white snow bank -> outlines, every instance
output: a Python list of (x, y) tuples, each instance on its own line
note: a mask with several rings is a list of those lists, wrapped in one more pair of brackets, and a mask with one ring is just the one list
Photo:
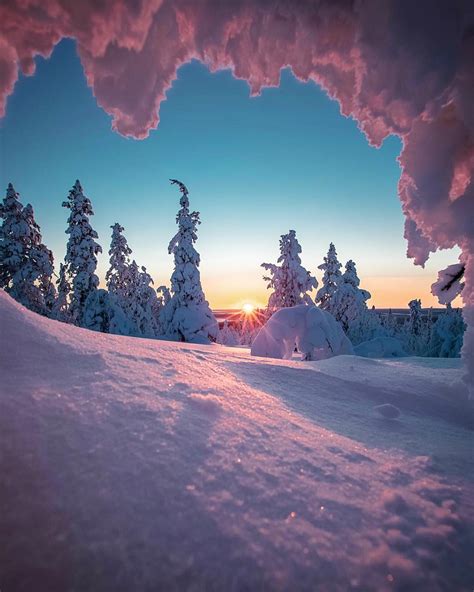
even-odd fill
[(253, 356), (267, 357), (288, 360), (292, 358), (295, 347), (302, 354), (303, 359), (310, 360), (324, 359), (333, 356), (353, 353), (352, 346), (341, 326), (331, 314), (317, 307), (304, 305), (282, 308), (275, 312), (260, 330), (252, 343), (251, 352)]
[(366, 341), (358, 345), (354, 349), (354, 353), (359, 356), (373, 358), (381, 358), (404, 357), (408, 355), (403, 349), (401, 342), (398, 339), (390, 337), (376, 337), (376, 338)]
[[(417, 397), (425, 405), (416, 410), (407, 399), (394, 400), (408, 373), (420, 379), (426, 369), (415, 361), (379, 361), (346, 356), (310, 363), (255, 359), (241, 349), (162, 342), (94, 333), (35, 316), (0, 291), (1, 365), (0, 418), (0, 589), (5, 590), (91, 591), (160, 590), (403, 590), (468, 590), (471, 586), (472, 549), (466, 536), (474, 522), (466, 502), (472, 499), (472, 432), (467, 430), (467, 408), (458, 418), (447, 405), (433, 413), (430, 397)], [(373, 413), (374, 402), (397, 404), (402, 418), (391, 423)], [(437, 376), (458, 379), (461, 371), (455, 366), (429, 368), (433, 385)], [(356, 380), (364, 366), (376, 387)]]

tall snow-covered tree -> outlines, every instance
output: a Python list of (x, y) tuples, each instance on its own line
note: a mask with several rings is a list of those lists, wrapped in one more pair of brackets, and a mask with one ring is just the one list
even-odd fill
[(422, 313), (421, 299), (414, 299), (409, 302), (409, 317), (405, 324), (404, 330), (401, 336), (403, 342), (406, 350), (412, 354), (421, 356), (426, 355), (428, 345), (429, 337), (426, 327), (426, 322), (423, 320)]
[(40, 228), (35, 219), (32, 206), (28, 203), (24, 208), (19, 199), (19, 195), (10, 183), (7, 189), (6, 196), (0, 206), (0, 216), (3, 220), (0, 229), (0, 286), (10, 293), (12, 297), (31, 310), (44, 315), (49, 315), (55, 299), (55, 290), (51, 279), (53, 272), (54, 261), (51, 251), (43, 244)]
[(97, 232), (92, 228), (88, 218), (94, 213), (89, 199), (83, 193), (83, 189), (78, 179), (70, 191), (67, 199), (62, 205), (70, 210), (70, 214), (68, 218), (68, 227), (66, 232), (69, 236), (65, 261), (67, 274), (71, 289), (69, 305), (69, 312), (72, 322), (81, 326), (83, 318), (85, 303), (90, 293), (97, 289), (99, 280), (95, 272), (97, 265), (97, 255), (102, 252), (101, 246), (94, 240), (98, 238)]
[(56, 283), (57, 287), (57, 296), (52, 309), (52, 317), (57, 320), (64, 322), (71, 322), (71, 318), (69, 312), (69, 298), (71, 290), (67, 275), (67, 268), (66, 264), (60, 263), (59, 277)]
[(268, 310), (273, 311), (276, 309), (295, 306), (301, 304), (314, 304), (308, 292), (317, 288), (317, 281), (301, 264), (300, 254), (302, 249), (298, 241), (294, 230), (290, 230), (288, 234), (281, 235), (280, 242), (280, 255), (277, 261), (277, 264), (263, 263), (262, 267), (268, 271), (269, 275), (263, 277), (268, 283), (267, 288), (273, 290), (268, 302)]
[(197, 227), (200, 223), (199, 212), (190, 212), (189, 205), (188, 190), (185, 185), (176, 179), (172, 179), (171, 183), (177, 185), (181, 193), (180, 206), (176, 219), (178, 226), (178, 231), (169, 243), (168, 252), (173, 255), (175, 267), (171, 279), (171, 298), (161, 311), (160, 319), (166, 338), (182, 341), (200, 343), (206, 343), (217, 337), (218, 325), (206, 299), (201, 284), (199, 268), (200, 257), (194, 246), (197, 239)]
[(118, 222), (111, 226), (112, 230), (112, 237), (109, 252), (110, 260), (109, 258), (110, 266), (106, 274), (106, 283), (108, 291), (116, 296), (119, 301), (123, 299), (125, 287), (127, 268), (130, 262), (130, 256), (132, 252), (123, 233), (124, 229)]
[(322, 282), (322, 286), (318, 291), (316, 295), (316, 303), (323, 309), (329, 312), (332, 312), (332, 303), (334, 295), (341, 281), (342, 275), (340, 270), (342, 266), (337, 257), (337, 253), (334, 245), (331, 241), (327, 255), (324, 259), (324, 263), (317, 267), (324, 272)]
[(340, 279), (337, 288), (332, 297), (331, 312), (342, 325), (345, 332), (347, 332), (351, 323), (353, 323), (356, 319), (367, 311), (366, 301), (371, 298), (371, 294), (367, 291), (359, 288), (360, 283), (354, 262), (350, 259), (346, 264), (344, 273)]

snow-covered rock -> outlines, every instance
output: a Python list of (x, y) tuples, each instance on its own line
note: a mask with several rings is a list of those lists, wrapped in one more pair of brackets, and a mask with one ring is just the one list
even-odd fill
[[(470, 503), (473, 498), (472, 426), (467, 407), (438, 396), (438, 388), (452, 387), (461, 376), (459, 360), (435, 359), (370, 360), (347, 355), (310, 363), (254, 358), (244, 349), (167, 342), (92, 332), (32, 314), (0, 290), (0, 509), (0, 585), (2, 590), (94, 591), (157, 590), (277, 590), (320, 591), (469, 590), (472, 585), (472, 549), (467, 535), (474, 527)], [(404, 421), (385, 423), (372, 412), (375, 405), (389, 402), (401, 409)]]
[(371, 358), (383, 358), (402, 357), (407, 356), (407, 353), (405, 352), (401, 343), (398, 339), (391, 337), (378, 337), (364, 342), (354, 347), (354, 353), (359, 356)]

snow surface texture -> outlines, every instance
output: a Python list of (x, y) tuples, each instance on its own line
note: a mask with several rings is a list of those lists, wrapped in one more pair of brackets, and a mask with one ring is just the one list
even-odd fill
[[(473, 584), (472, 511), (473, 490), (472, 425), (468, 407), (452, 402), (452, 390), (460, 379), (460, 360), (406, 359), (377, 361), (347, 355), (310, 363), (252, 358), (244, 349), (164, 342), (96, 333), (31, 314), (0, 290), (1, 357), (0, 443), (0, 589), (5, 590), (92, 591), (173, 590), (316, 590), (321, 591), (470, 590)], [(389, 403), (401, 410), (401, 418), (392, 422), (374, 412), (374, 406)]]
[(323, 359), (334, 355), (349, 354), (353, 353), (352, 345), (344, 333), (340, 325), (331, 314), (314, 306), (302, 305), (281, 309), (274, 313), (258, 333), (251, 345), (251, 354), (255, 356), (283, 359), (291, 359), (296, 347), (305, 360)]
[(225, 68), (247, 81), (254, 96), (265, 87), (280, 85), (281, 68), (289, 67), (300, 81), (314, 81), (339, 102), (342, 115), (353, 117), (372, 145), (379, 146), (393, 133), (402, 139), (401, 172), (398, 191), (405, 219), (405, 237), (408, 242), (407, 256), (423, 266), (433, 251), (459, 245), (466, 268), (463, 298), (467, 328), (463, 349), (467, 381), (474, 399), (474, 198), (474, 67), (474, 8), (473, 0), (405, 2), (398, 0), (347, 2), (303, 0), (296, 2), (245, 0), (217, 3), (213, 0), (165, 0), (161, 2), (129, 2), (114, 0), (99, 2), (59, 2), (55, 0), (32, 0), (0, 3), (0, 20), (3, 26), (0, 48), (0, 117), (4, 114), (7, 96), (12, 93), (21, 69), (24, 74), (34, 74), (37, 54), (49, 57), (60, 38), (74, 37), (85, 75), (99, 105), (112, 117), (112, 128), (124, 135), (142, 138), (159, 125), (159, 107), (181, 66), (195, 58), (203, 62), (212, 72)]

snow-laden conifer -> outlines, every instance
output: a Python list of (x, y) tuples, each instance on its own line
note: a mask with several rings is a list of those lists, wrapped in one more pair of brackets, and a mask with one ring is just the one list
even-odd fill
[(388, 334), (382, 323), (380, 316), (373, 306), (371, 310), (368, 309), (364, 310), (357, 316), (355, 320), (350, 323), (347, 333), (348, 336), (353, 345), (356, 346), (367, 341), (388, 336)]
[(122, 335), (130, 335), (130, 329), (129, 322), (115, 294), (102, 289), (95, 289), (90, 292), (85, 302), (82, 322), (82, 326), (88, 329), (100, 332)]
[(324, 259), (324, 263), (323, 263), (317, 267), (324, 272), (322, 280), (322, 285), (316, 295), (316, 303), (319, 304), (319, 307), (329, 312), (332, 312), (332, 302), (335, 293), (341, 280), (342, 275), (340, 270), (342, 266), (337, 257), (337, 253), (334, 245), (331, 241), (327, 255)]
[(65, 263), (60, 263), (59, 277), (56, 283), (57, 287), (57, 296), (52, 309), (52, 318), (64, 322), (72, 322), (69, 310), (69, 301), (71, 289), (67, 274), (67, 267)]
[(90, 200), (84, 194), (78, 179), (70, 191), (67, 199), (62, 205), (70, 210), (70, 214), (68, 218), (68, 227), (66, 232), (69, 236), (65, 261), (67, 276), (71, 289), (69, 301), (69, 314), (73, 323), (80, 325), (83, 319), (85, 303), (90, 293), (97, 289), (99, 279), (95, 272), (97, 265), (97, 255), (103, 250), (95, 240), (99, 237), (97, 233), (92, 227), (88, 218), (94, 214)]
[(360, 283), (354, 262), (350, 259), (346, 264), (344, 273), (339, 281), (338, 286), (332, 297), (331, 312), (340, 323), (342, 324), (344, 331), (348, 331), (350, 324), (367, 311), (366, 301), (372, 296), (368, 291), (359, 288)]
[(269, 275), (263, 277), (268, 283), (267, 288), (273, 290), (268, 302), (268, 309), (271, 311), (281, 308), (296, 306), (302, 304), (306, 304), (310, 305), (314, 304), (308, 292), (317, 288), (317, 280), (302, 266), (300, 255), (302, 249), (298, 241), (294, 230), (291, 230), (286, 234), (281, 235), (280, 242), (280, 255), (276, 264), (268, 263), (263, 263), (262, 267), (268, 271)]
[(123, 233), (124, 229), (118, 222), (111, 226), (112, 230), (112, 235), (109, 253), (110, 258), (109, 260), (110, 266), (106, 274), (106, 283), (108, 291), (116, 296), (120, 302), (124, 296), (127, 268), (129, 264), (132, 251), (127, 242), (126, 238)]
[(429, 357), (437, 357), (454, 358), (460, 356), (463, 343), (463, 338), (466, 327), (461, 310), (454, 310), (449, 303), (444, 313), (438, 316), (437, 320), (433, 323), (430, 337), (428, 353)]
[(219, 330), (216, 341), (218, 343), (227, 346), (236, 346), (240, 344), (239, 334), (233, 327), (229, 325), (227, 320), (225, 320), (222, 327)]
[(32, 311), (45, 315), (49, 315), (55, 299), (55, 290), (51, 279), (54, 265), (52, 253), (43, 243), (40, 228), (35, 219), (32, 206), (28, 203), (24, 208), (19, 199), (19, 195), (10, 183), (7, 188), (6, 197), (0, 205), (0, 215), (2, 222), (0, 229), (0, 286), (10, 293), (12, 297)]
[(189, 205), (188, 190), (184, 184), (177, 180), (171, 180), (171, 184), (177, 184), (181, 193), (180, 206), (176, 219), (178, 226), (178, 231), (169, 243), (168, 252), (173, 255), (175, 267), (171, 279), (171, 298), (161, 311), (160, 319), (163, 330), (167, 338), (179, 341), (206, 343), (216, 338), (218, 330), (217, 322), (206, 300), (201, 284), (199, 268), (200, 257), (194, 246), (197, 239), (197, 227), (200, 223), (199, 212), (190, 212)]

